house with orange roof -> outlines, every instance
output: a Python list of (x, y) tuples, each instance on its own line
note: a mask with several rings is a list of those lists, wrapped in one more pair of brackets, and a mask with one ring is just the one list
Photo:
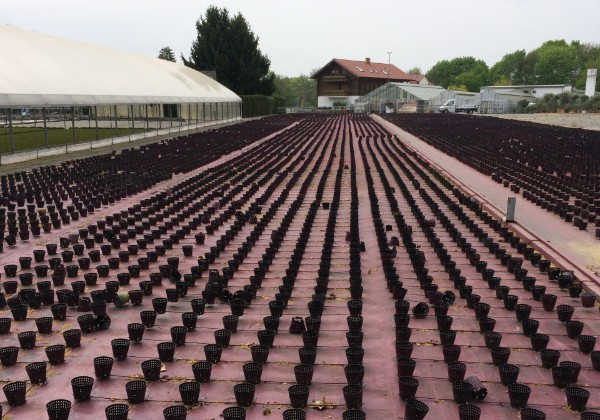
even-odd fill
[(318, 107), (331, 107), (337, 104), (344, 104), (353, 105), (356, 99), (389, 82), (402, 82), (419, 84), (425, 76), (408, 74), (392, 64), (374, 62), (367, 58), (361, 61), (334, 58), (311, 76), (317, 83)]

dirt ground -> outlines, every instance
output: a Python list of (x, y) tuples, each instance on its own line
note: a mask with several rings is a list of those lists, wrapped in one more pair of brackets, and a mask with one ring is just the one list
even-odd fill
[(494, 117), (524, 121), (529, 121), (538, 123), (554, 125), (575, 128), (581, 128), (593, 130), (600, 130), (600, 114), (556, 114), (551, 113), (547, 114), (501, 114), (489, 115)]

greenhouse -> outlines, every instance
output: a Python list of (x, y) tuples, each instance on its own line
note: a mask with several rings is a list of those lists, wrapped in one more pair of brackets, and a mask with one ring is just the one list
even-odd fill
[(355, 112), (372, 112), (385, 113), (408, 112), (425, 112), (429, 110), (429, 101), (441, 95), (446, 90), (439, 86), (428, 86), (415, 84), (405, 83), (390, 82), (357, 99), (355, 103)]
[(3, 70), (0, 79), (0, 151), (3, 163), (29, 159), (33, 149), (36, 157), (96, 147), (189, 129), (204, 125), (241, 119), (241, 98), (221, 84), (200, 72), (182, 65), (151, 57), (124, 52), (101, 46), (82, 43), (29, 31), (7, 25), (0, 25), (0, 37), (11, 40), (0, 51), (0, 64)]

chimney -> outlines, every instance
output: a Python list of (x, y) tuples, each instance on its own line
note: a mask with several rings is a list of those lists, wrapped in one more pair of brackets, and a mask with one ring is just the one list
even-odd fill
[(371, 60), (368, 56), (366, 59), (365, 57), (366, 64), (369, 65), (371, 64)]

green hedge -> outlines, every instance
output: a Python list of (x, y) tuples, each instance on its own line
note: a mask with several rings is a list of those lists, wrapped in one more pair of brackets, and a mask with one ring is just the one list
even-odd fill
[(284, 109), (285, 105), (285, 99), (281, 97), (273, 97), (261, 95), (241, 95), (243, 103), (243, 117), (245, 118), (276, 114), (279, 109)]

